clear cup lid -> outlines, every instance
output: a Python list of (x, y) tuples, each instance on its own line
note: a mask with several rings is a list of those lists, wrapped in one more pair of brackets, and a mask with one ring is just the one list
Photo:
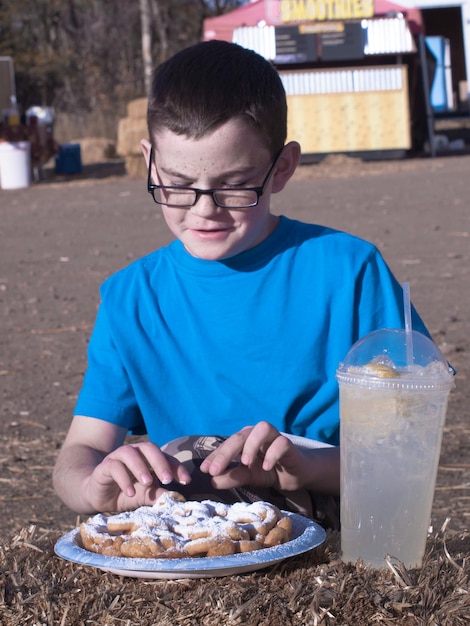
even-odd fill
[(407, 332), (403, 329), (382, 329), (373, 332), (356, 342), (338, 367), (337, 378), (341, 383), (383, 388), (389, 388), (450, 390), (454, 385), (454, 372), (437, 346), (430, 338), (416, 331)]

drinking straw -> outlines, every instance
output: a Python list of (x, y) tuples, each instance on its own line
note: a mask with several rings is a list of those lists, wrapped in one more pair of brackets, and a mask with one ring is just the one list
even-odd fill
[(413, 353), (412, 325), (411, 308), (410, 287), (408, 282), (403, 283), (404, 308), (405, 330), (406, 349), (407, 365), (409, 368), (413, 363), (414, 360)]

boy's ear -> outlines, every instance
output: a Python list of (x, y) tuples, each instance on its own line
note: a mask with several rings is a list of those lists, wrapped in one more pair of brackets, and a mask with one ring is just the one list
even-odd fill
[(150, 155), (151, 145), (148, 139), (142, 139), (140, 143), (143, 155), (145, 159), (148, 168)]
[(295, 141), (291, 141), (285, 146), (281, 156), (279, 158), (273, 177), (272, 193), (276, 193), (282, 190), (294, 173), (300, 160), (301, 150), (299, 143)]

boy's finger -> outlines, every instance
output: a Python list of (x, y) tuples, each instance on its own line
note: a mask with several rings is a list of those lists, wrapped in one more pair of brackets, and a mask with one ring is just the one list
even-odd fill
[(284, 435), (280, 435), (273, 441), (265, 453), (262, 465), (263, 470), (268, 471), (272, 470), (292, 448), (292, 443)]
[(231, 489), (240, 487), (251, 483), (252, 481), (251, 471), (245, 466), (239, 465), (219, 475), (213, 476), (211, 481), (214, 488), (219, 489)]
[(177, 459), (171, 458), (170, 463), (172, 467), (172, 473), (178, 483), (182, 485), (188, 485), (191, 481), (191, 475), (188, 471), (185, 466), (180, 463)]
[(236, 433), (227, 439), (213, 452), (204, 459), (200, 466), (201, 471), (209, 474), (213, 476), (217, 475), (226, 470), (229, 465), (234, 461), (238, 461), (245, 444), (247, 438), (251, 431), (252, 427), (247, 427)]
[[(153, 480), (151, 473), (151, 467), (144, 456), (141, 452), (138, 446), (130, 445), (126, 445), (119, 448), (107, 456), (103, 462), (104, 464), (113, 466), (114, 463), (119, 463), (126, 469), (128, 476), (132, 477), (138, 482), (145, 485), (150, 484)], [(122, 471), (119, 471), (119, 475), (122, 476)]]
[[(162, 484), (169, 484), (174, 478), (171, 466), (166, 456), (153, 444), (131, 444), (123, 446), (110, 454), (104, 461), (112, 470), (112, 475), (116, 483), (120, 486), (121, 490), (130, 495), (131, 490), (130, 486), (137, 482), (144, 486), (150, 486), (154, 481), (155, 475)], [(128, 479), (126, 482), (123, 471), (119, 464), (125, 469)]]
[(245, 442), (241, 455), (241, 462), (245, 465), (250, 465), (255, 462), (255, 460), (261, 456), (264, 457), (268, 449), (279, 435), (279, 431), (268, 422), (262, 421), (257, 424), (251, 431)]
[(167, 455), (161, 451), (159, 447), (154, 444), (147, 443), (138, 447), (140, 453), (145, 460), (148, 466), (157, 477), (163, 485), (169, 484), (175, 480), (182, 484), (189, 484), (191, 477), (187, 469), (175, 458)]
[(134, 485), (135, 478), (130, 474), (127, 466), (120, 460), (116, 458), (108, 458), (101, 464), (101, 476), (107, 480), (110, 479), (117, 484), (120, 490), (127, 495), (131, 497), (136, 493)]

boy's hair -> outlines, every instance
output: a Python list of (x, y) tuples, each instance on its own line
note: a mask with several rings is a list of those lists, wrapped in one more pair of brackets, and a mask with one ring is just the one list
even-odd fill
[(231, 119), (239, 118), (249, 122), (273, 155), (277, 153), (285, 143), (287, 131), (287, 105), (285, 92), (279, 75), (269, 62), (258, 54), (239, 45), (222, 41), (213, 40), (194, 45), (182, 50), (159, 66), (154, 73), (148, 107), (147, 120), (150, 140), (155, 132), (166, 129), (174, 133), (196, 139), (212, 132)]

